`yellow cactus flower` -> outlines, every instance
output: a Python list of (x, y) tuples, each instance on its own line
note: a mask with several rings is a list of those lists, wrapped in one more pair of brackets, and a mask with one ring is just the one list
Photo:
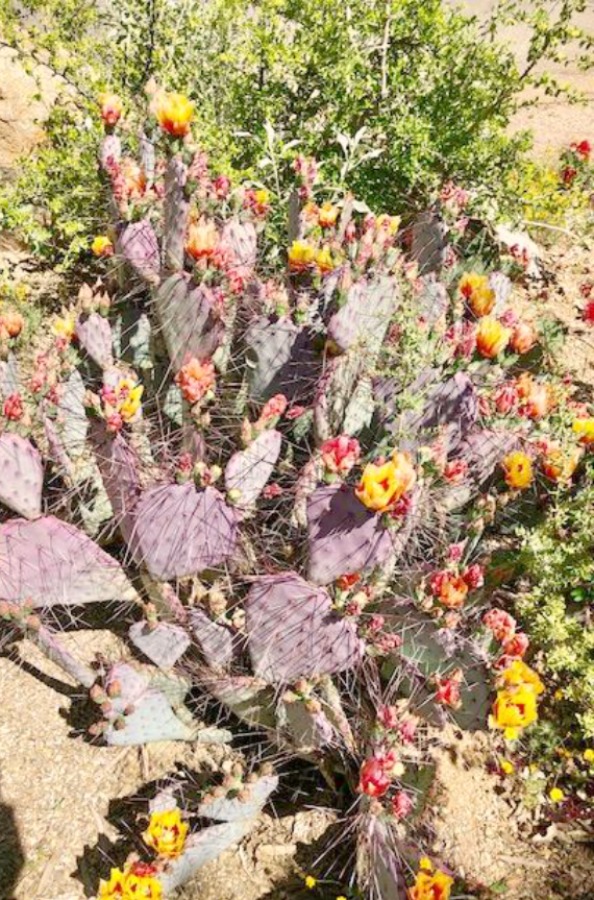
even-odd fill
[(314, 259), (315, 265), (320, 274), (326, 274), (332, 271), (336, 266), (336, 264), (332, 257), (331, 250), (327, 247), (325, 247), (316, 251)]
[(453, 882), (453, 878), (440, 870), (436, 870), (429, 859), (425, 857), (420, 860), (419, 867), (419, 871), (416, 876), (414, 886), (408, 889), (407, 894), (408, 900), (449, 900)]
[(101, 258), (104, 258), (112, 256), (114, 252), (114, 246), (110, 238), (106, 235), (97, 235), (94, 239), (91, 245), (91, 250), (94, 255)]
[(211, 258), (217, 247), (219, 240), (219, 235), (214, 221), (199, 220), (201, 221), (190, 224), (185, 247), (187, 253), (195, 260)]
[(558, 803), (562, 802), (565, 798), (565, 794), (561, 789), (557, 787), (553, 787), (549, 792), (549, 796), (550, 800), (554, 803)]
[(577, 419), (573, 422), (573, 431), (579, 438), (580, 442), (588, 446), (594, 445), (594, 417)]
[(194, 114), (194, 105), (184, 94), (161, 91), (155, 96), (153, 107), (154, 113), (161, 128), (167, 133), (176, 138), (184, 137), (189, 133)]
[(126, 875), (123, 871), (118, 868), (113, 868), (110, 873), (110, 877), (108, 881), (101, 879), (99, 888), (98, 900), (123, 900), (125, 887)]
[(148, 828), (143, 834), (144, 842), (160, 856), (169, 859), (177, 858), (183, 851), (188, 831), (188, 824), (182, 821), (180, 812), (178, 808), (169, 810), (152, 813)]
[(293, 242), (289, 250), (288, 255), (289, 269), (294, 272), (302, 272), (308, 269), (314, 262), (316, 254), (316, 249), (306, 242), (297, 240)]
[(401, 217), (397, 216), (391, 216), (388, 214), (382, 214), (377, 217), (376, 226), (378, 231), (382, 231), (391, 237), (393, 237), (397, 233), (401, 223)]
[(484, 357), (489, 359), (493, 359), (499, 355), (506, 347), (511, 337), (512, 331), (500, 323), (496, 318), (488, 316), (484, 316), (479, 321), (476, 337), (476, 343), (478, 352)]
[(504, 476), (506, 484), (513, 489), (521, 490), (529, 487), (532, 483), (534, 478), (531, 459), (524, 453), (520, 451), (514, 451), (505, 456), (501, 464), (504, 471)]
[(306, 876), (304, 881), (306, 888), (311, 890), (315, 888), (317, 884), (317, 882), (316, 878), (310, 875)]
[(508, 688), (498, 691), (497, 696), (493, 704), (492, 711), (489, 722), (491, 726), (502, 729), (506, 739), (513, 740), (517, 738), (521, 730), (534, 723), (538, 719), (536, 692), (528, 685), (512, 689)]
[(490, 286), (488, 277), (474, 273), (464, 273), (459, 283), (458, 288), (459, 292), (465, 299), (473, 313), (478, 317), (488, 316), (494, 308), (496, 300), (496, 296), (494, 291)]
[(544, 685), (538, 674), (521, 659), (515, 659), (510, 664), (501, 674), (499, 678), (500, 684), (510, 687), (524, 686), (527, 685), (531, 687), (538, 696), (544, 691)]
[(125, 422), (131, 421), (137, 414), (141, 404), (141, 400), (144, 388), (129, 378), (122, 378), (118, 384), (116, 389), (117, 403), (117, 411)]
[(329, 228), (335, 226), (339, 213), (339, 209), (331, 204), (330, 202), (325, 202), (320, 208), (318, 214), (318, 223), (323, 228)]
[(355, 490), (357, 498), (369, 509), (379, 513), (383, 513), (395, 505), (402, 497), (408, 491), (412, 488), (416, 480), (416, 473), (408, 454), (395, 451), (390, 460), (381, 465), (369, 464), (364, 469), (359, 483)]
[(584, 751), (583, 755), (583, 759), (588, 763), (594, 763), (594, 749), (590, 748), (588, 748)]
[(76, 318), (72, 315), (66, 315), (55, 320), (52, 326), (52, 331), (57, 337), (64, 338), (71, 340), (75, 333), (76, 327)]
[(570, 481), (580, 461), (583, 454), (583, 448), (575, 448), (565, 451), (559, 448), (552, 448), (544, 457), (542, 463), (542, 469), (545, 476), (551, 480), (562, 484)]

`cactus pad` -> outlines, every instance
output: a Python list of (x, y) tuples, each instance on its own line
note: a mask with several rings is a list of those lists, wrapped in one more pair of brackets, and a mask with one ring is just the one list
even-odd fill
[(106, 318), (96, 313), (92, 313), (87, 316), (80, 316), (76, 324), (76, 334), (79, 344), (91, 359), (101, 368), (105, 368), (113, 363), (112, 348), (112, 334), (110, 324)]
[(155, 292), (154, 300), (161, 328), (173, 368), (177, 372), (192, 356), (202, 360), (211, 357), (221, 342), (224, 334), (224, 326), (218, 312), (212, 291), (206, 286), (196, 286), (186, 274), (179, 273), (170, 276)]
[(246, 623), (250, 656), (256, 675), (272, 682), (292, 682), (298, 678), (341, 671), (356, 666), (362, 658), (363, 646), (351, 621), (340, 618), (333, 613), (330, 598), (324, 589), (310, 585), (293, 571), (282, 574), (258, 578), (251, 588), (246, 603)]
[(166, 622), (158, 622), (153, 628), (142, 620), (133, 624), (128, 631), (129, 638), (134, 645), (139, 650), (158, 667), (164, 669), (170, 669), (183, 655), (190, 645), (190, 639), (185, 630), (177, 625)]
[(0, 501), (19, 515), (32, 519), (41, 515), (43, 476), (43, 467), (40, 454), (30, 441), (14, 433), (4, 432), (0, 437)]
[(270, 477), (280, 454), (282, 437), (279, 431), (273, 430), (266, 430), (255, 439), (246, 450), (236, 452), (229, 461), (225, 470), (225, 484), (227, 491), (239, 491), (239, 498), (234, 501), (234, 505), (241, 510), (247, 509), (255, 503)]

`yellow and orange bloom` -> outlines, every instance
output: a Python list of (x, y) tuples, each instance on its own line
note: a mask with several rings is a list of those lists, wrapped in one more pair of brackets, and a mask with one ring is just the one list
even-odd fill
[(576, 434), (581, 443), (589, 447), (594, 445), (594, 417), (588, 418), (581, 418), (574, 421), (572, 426), (574, 434)]
[(528, 488), (532, 483), (534, 479), (533, 469), (531, 459), (526, 454), (521, 451), (513, 451), (506, 456), (502, 461), (502, 466), (504, 473), (505, 482), (511, 488), (517, 490), (522, 490)]
[(549, 413), (554, 405), (554, 395), (550, 385), (545, 383), (536, 381), (528, 373), (524, 373), (516, 380), (516, 386), (518, 394), (522, 401), (520, 412), (524, 415), (532, 419), (540, 419)]
[(194, 114), (194, 105), (185, 95), (178, 93), (170, 93), (162, 91), (155, 96), (153, 107), (156, 118), (161, 128), (170, 135), (177, 138), (185, 137), (189, 133)]
[(562, 484), (570, 481), (580, 461), (584, 451), (580, 447), (576, 447), (571, 449), (565, 450), (558, 448), (550, 449), (543, 458), (541, 465), (544, 475), (551, 480)]
[(114, 93), (104, 92), (99, 95), (99, 100), (102, 120), (107, 125), (111, 127), (115, 126), (121, 117), (123, 112), (123, 105), (119, 96)]
[(511, 330), (500, 323), (495, 317), (485, 316), (479, 320), (476, 336), (476, 344), (478, 352), (484, 357), (490, 359), (496, 358), (508, 345), (511, 335)]
[(185, 248), (187, 253), (195, 260), (208, 259), (212, 257), (219, 243), (219, 236), (218, 231), (214, 222), (202, 219), (198, 222), (191, 223), (189, 227)]
[(288, 254), (289, 269), (293, 272), (300, 273), (305, 271), (313, 265), (316, 257), (316, 251), (314, 247), (305, 241), (295, 240), (289, 249)]
[(181, 820), (180, 809), (175, 809), (152, 813), (148, 828), (143, 834), (143, 838), (146, 844), (160, 856), (169, 859), (174, 859), (180, 856), (183, 851), (188, 831), (188, 824)]
[(141, 165), (135, 160), (130, 157), (125, 157), (120, 164), (120, 174), (123, 181), (124, 190), (123, 194), (126, 199), (141, 199), (144, 195), (146, 191), (147, 183), (146, 175)]
[(114, 246), (110, 238), (106, 235), (97, 235), (94, 239), (91, 245), (91, 250), (96, 257), (105, 258), (112, 256), (114, 253)]
[(335, 226), (339, 213), (339, 209), (328, 202), (326, 202), (318, 209), (318, 223), (323, 228), (330, 228)]
[(537, 696), (533, 688), (529, 685), (522, 685), (514, 688), (505, 688), (498, 691), (497, 696), (493, 704), (490, 720), (490, 725), (503, 730), (505, 739), (512, 740), (517, 738), (521, 730), (534, 723), (538, 719)]
[(333, 271), (336, 266), (336, 264), (328, 247), (324, 247), (316, 251), (314, 259), (315, 266), (319, 273), (323, 275)]
[(510, 348), (516, 353), (521, 355), (527, 353), (533, 348), (537, 341), (537, 333), (533, 326), (529, 322), (520, 321), (513, 329), (510, 341)]
[(562, 789), (558, 787), (553, 787), (549, 792), (549, 796), (550, 800), (554, 803), (562, 803), (565, 799), (565, 795)]
[(382, 513), (392, 508), (414, 485), (416, 481), (416, 472), (411, 462), (408, 454), (395, 451), (390, 460), (380, 465), (368, 464), (363, 471), (360, 481), (355, 490), (357, 498), (369, 509), (378, 513)]
[(161, 883), (155, 876), (155, 869), (153, 865), (142, 863), (133, 863), (125, 867), (123, 871), (118, 868), (112, 869), (109, 880), (100, 882), (98, 900), (163, 900), (163, 891)]
[(540, 695), (544, 690), (544, 686), (538, 674), (521, 659), (515, 659), (510, 664), (501, 674), (498, 680), (500, 684), (506, 687), (511, 687), (528, 686), (533, 690), (536, 695)]
[(469, 591), (468, 585), (462, 575), (445, 570), (435, 573), (430, 582), (430, 587), (433, 594), (442, 605), (449, 609), (458, 609), (463, 606)]
[(181, 391), (184, 398), (188, 403), (196, 404), (214, 389), (216, 381), (214, 364), (209, 360), (202, 362), (194, 356), (183, 366), (175, 377), (175, 381)]
[(475, 316), (480, 317), (488, 316), (495, 307), (496, 297), (495, 292), (490, 286), (488, 277), (475, 273), (464, 273), (459, 283), (458, 289), (460, 293), (465, 299), (469, 307)]
[(419, 861), (419, 871), (416, 876), (414, 886), (408, 889), (407, 894), (407, 900), (449, 900), (453, 883), (453, 878), (442, 871), (435, 868), (428, 858), (424, 857)]
[(61, 317), (55, 320), (52, 326), (52, 331), (57, 337), (65, 339), (69, 341), (73, 338), (76, 328), (76, 319), (74, 315), (70, 314)]

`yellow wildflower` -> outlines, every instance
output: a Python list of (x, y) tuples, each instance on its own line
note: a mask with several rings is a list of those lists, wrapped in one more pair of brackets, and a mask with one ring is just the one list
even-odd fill
[(549, 797), (552, 802), (557, 803), (562, 802), (565, 798), (565, 794), (561, 789), (557, 787), (553, 787), (549, 792)]
[(449, 900), (451, 889), (453, 882), (453, 878), (440, 870), (435, 870), (431, 862), (428, 858), (425, 857), (420, 860), (419, 867), (420, 871), (417, 873), (414, 886), (408, 889), (407, 894), (408, 900)]
[(316, 886), (317, 882), (316, 878), (310, 875), (309, 875), (305, 877), (305, 884), (306, 888), (310, 889), (314, 889)]
[(500, 762), (500, 767), (502, 772), (506, 775), (512, 775), (515, 771), (515, 765), (510, 761), (505, 759)]
[(114, 252), (114, 247), (110, 238), (106, 235), (97, 235), (94, 239), (91, 245), (91, 250), (94, 255), (98, 257), (104, 258), (112, 256)]
[(587, 762), (590, 763), (594, 763), (594, 749), (590, 748), (588, 748), (584, 751), (583, 755), (583, 759)]

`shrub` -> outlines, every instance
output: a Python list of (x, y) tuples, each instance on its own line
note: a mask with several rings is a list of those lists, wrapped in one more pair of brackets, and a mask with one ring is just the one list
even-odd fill
[[(401, 203), (405, 198), (425, 202), (444, 179), (452, 178), (487, 187), (491, 195), (500, 194), (507, 175), (517, 169), (526, 138), (507, 136), (506, 129), (522, 88), (533, 81), (550, 93), (558, 90), (552, 80), (533, 73), (535, 64), (558, 58), (564, 45), (579, 40), (585, 66), (591, 40), (572, 23), (584, 0), (565, 0), (557, 18), (548, 15), (539, 0), (529, 10), (506, 2), (488, 29), (481, 30), (474, 19), (436, 0), (420, 3), (415, 0), (359, 0), (338, 6), (331, 0), (266, 0), (256, 5), (239, 0), (186, 3), (182, 6), (124, 1), (106, 7), (53, 0), (49, 2), (7, 3), (0, 13), (5, 39), (27, 59), (41, 59), (57, 72), (67, 89), (61, 102), (69, 111), (58, 113), (47, 126), (50, 148), (24, 163), (25, 173), (2, 206), (6, 225), (20, 225), (36, 248), (71, 260), (79, 250), (82, 231), (78, 204), (69, 197), (74, 178), (88, 196), (98, 197), (95, 177), (85, 162), (93, 147), (93, 134), (84, 132), (93, 99), (100, 88), (114, 89), (127, 101), (155, 75), (171, 88), (189, 91), (197, 100), (202, 142), (222, 169), (263, 174), (278, 186), (287, 183), (287, 163), (277, 157), (278, 146), (298, 140), (301, 151), (325, 160), (329, 175), (345, 181), (370, 205)], [(533, 28), (526, 67), (520, 72), (509, 49), (492, 40), (498, 15), (504, 21), (522, 16)], [(45, 210), (44, 225), (31, 224), (31, 206)], [(265, 123), (271, 123), (279, 140), (271, 144)], [(46, 241), (48, 222), (55, 235)], [(358, 152), (352, 154), (355, 135)]]

